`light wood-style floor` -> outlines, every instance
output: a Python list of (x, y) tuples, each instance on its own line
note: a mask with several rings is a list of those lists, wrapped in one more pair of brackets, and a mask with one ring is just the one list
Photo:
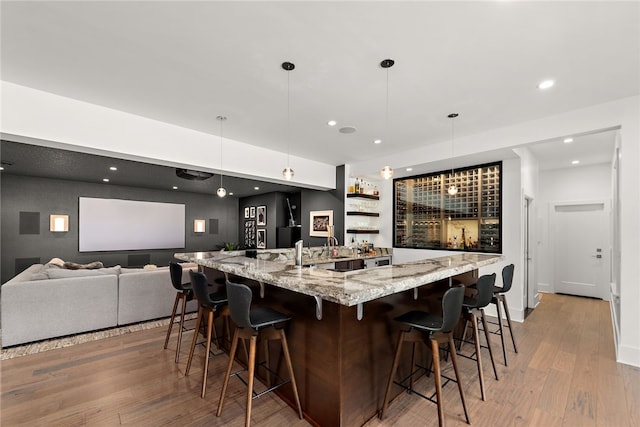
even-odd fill
[[(226, 355), (211, 359), (208, 387), (205, 399), (199, 397), (203, 349), (199, 347), (189, 377), (184, 376), (190, 333), (185, 335), (180, 363), (176, 366), (172, 349), (162, 350), (165, 328), (157, 328), (2, 361), (0, 371), (0, 426), (58, 426), (94, 425), (177, 426), (241, 426), (244, 421), (244, 386), (237, 380), (230, 382), (228, 398), (221, 418), (214, 417), (226, 360)], [(523, 324), (514, 325), (520, 353), (509, 352), (510, 364), (506, 368), (502, 362), (498, 336), (491, 337), (496, 352), (500, 381), (493, 379), (488, 357), (484, 359), (487, 401), (480, 400), (475, 361), (460, 359), (472, 426), (640, 426), (640, 369), (618, 364), (615, 359), (608, 302), (575, 297), (545, 294), (540, 305)], [(404, 393), (389, 404), (385, 420), (372, 419), (366, 427), (389, 426), (437, 425), (436, 405), (415, 396)], [(252, 424), (256, 426), (307, 426), (306, 422), (298, 419), (296, 413), (272, 393), (254, 401)], [(449, 384), (444, 388), (445, 418), (448, 426), (464, 426), (462, 410), (455, 385)], [(423, 387), (432, 387), (432, 378), (422, 378)]]

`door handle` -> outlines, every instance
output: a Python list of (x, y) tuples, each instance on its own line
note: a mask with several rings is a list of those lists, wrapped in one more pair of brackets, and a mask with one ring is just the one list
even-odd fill
[(598, 259), (600, 259), (602, 258), (602, 255), (598, 254), (599, 255), (591, 256)]

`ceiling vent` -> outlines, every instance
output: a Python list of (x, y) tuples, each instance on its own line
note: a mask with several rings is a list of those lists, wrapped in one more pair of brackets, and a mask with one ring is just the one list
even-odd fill
[(183, 169), (177, 168), (176, 171), (176, 175), (181, 178), (189, 180), (200, 181), (205, 180), (210, 178), (215, 175), (213, 173), (196, 171), (194, 170)]

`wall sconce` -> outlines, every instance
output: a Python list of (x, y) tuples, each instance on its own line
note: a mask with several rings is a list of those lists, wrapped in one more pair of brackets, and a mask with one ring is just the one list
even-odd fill
[(50, 214), (50, 232), (68, 232), (68, 215), (54, 214)]
[(205, 231), (205, 220), (203, 219), (195, 219), (194, 222), (194, 232), (197, 233), (204, 233)]

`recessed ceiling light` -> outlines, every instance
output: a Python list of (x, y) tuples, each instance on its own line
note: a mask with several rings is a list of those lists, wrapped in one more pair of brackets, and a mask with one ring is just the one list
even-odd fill
[(229, 192), (228, 195), (231, 196), (235, 194), (233, 192)]
[(551, 88), (554, 84), (555, 82), (552, 80), (544, 80), (538, 84), (538, 88), (543, 90)]
[(407, 170), (406, 171), (410, 172), (411, 170), (412, 172), (413, 168), (409, 167), (405, 169)]
[(116, 171), (117, 169), (117, 167), (113, 166), (112, 165), (109, 169), (112, 171)]
[(347, 134), (355, 133), (356, 132), (356, 128), (352, 126), (346, 126), (339, 129), (339, 131), (340, 133)]
[(177, 190), (179, 188), (177, 186), (173, 186), (172, 188), (173, 190)]
[(255, 189), (253, 190), (258, 190), (261, 188), (257, 186), (253, 188)]
[(109, 182), (109, 179), (107, 178), (103, 178), (102, 181), (105, 182)]
[(5, 169), (4, 168), (4, 167), (0, 166), (0, 171)]
[(567, 144), (573, 142), (573, 138), (566, 138), (562, 141)]
[(331, 120), (326, 123), (330, 126), (334, 126), (338, 123), (334, 120)]
[(580, 163), (580, 161), (578, 160), (573, 160), (571, 163), (574, 165), (576, 165)]
[(380, 139), (376, 139), (372, 142), (375, 144), (381, 144), (382, 142), (382, 140)]

